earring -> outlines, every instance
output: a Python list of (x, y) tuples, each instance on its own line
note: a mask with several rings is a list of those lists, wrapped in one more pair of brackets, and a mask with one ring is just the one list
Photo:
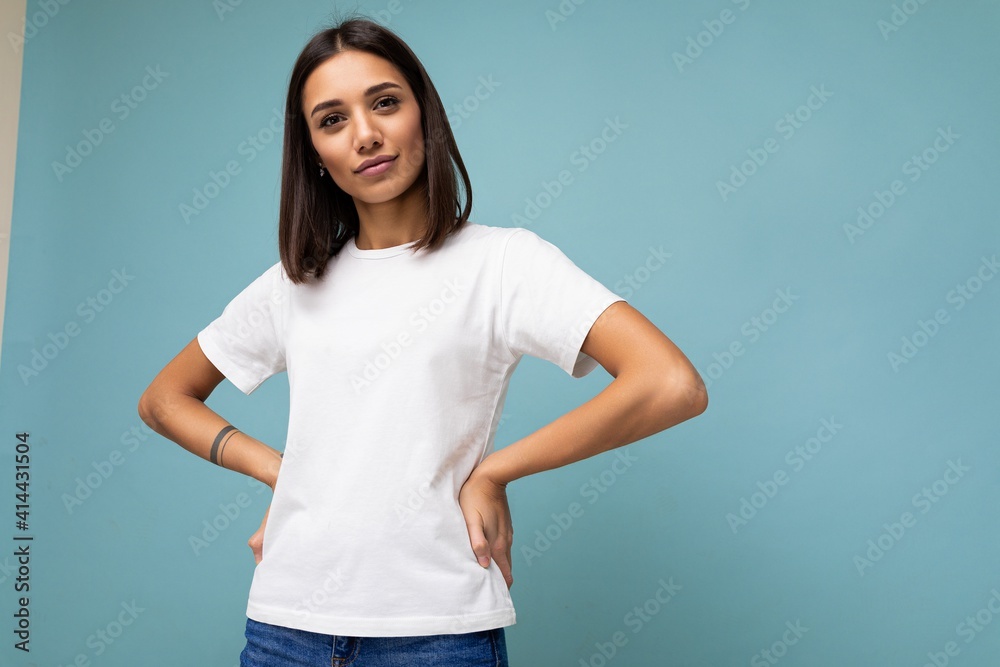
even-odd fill
[(325, 168), (321, 163), (320, 166), (319, 176), (322, 177), (325, 175)]

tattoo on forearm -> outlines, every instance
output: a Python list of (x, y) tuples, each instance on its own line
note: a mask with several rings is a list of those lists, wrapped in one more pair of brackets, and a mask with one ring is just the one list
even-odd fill
[(237, 430), (233, 425), (225, 425), (217, 435), (210, 450), (210, 461), (213, 463), (222, 467), (222, 455), (225, 445)]
[(224, 468), (224, 460), (223, 456), (225, 448), (228, 443), (233, 435), (240, 431), (234, 430), (231, 434), (228, 435), (222, 443), (219, 452), (219, 465)]

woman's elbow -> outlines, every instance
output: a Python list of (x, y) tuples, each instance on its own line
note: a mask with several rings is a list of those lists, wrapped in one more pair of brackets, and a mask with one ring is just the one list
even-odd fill
[(687, 371), (671, 373), (669, 382), (660, 383), (661, 405), (665, 406), (662, 411), (670, 415), (669, 419), (675, 424), (695, 417), (705, 412), (708, 406), (708, 396), (706, 387), (700, 375), (693, 368)]
[(156, 430), (156, 422), (155, 397), (152, 393), (149, 387), (140, 397), (137, 406), (138, 415), (144, 423), (154, 430)]
[(166, 413), (170, 411), (169, 406), (173, 404), (173, 396), (168, 388), (154, 381), (147, 388), (140, 397), (137, 406), (138, 415), (147, 426), (160, 434)]
[(692, 387), (690, 387), (688, 393), (692, 412), (690, 417), (694, 417), (704, 413), (708, 406), (708, 397), (707, 390), (701, 377), (696, 374), (697, 380)]

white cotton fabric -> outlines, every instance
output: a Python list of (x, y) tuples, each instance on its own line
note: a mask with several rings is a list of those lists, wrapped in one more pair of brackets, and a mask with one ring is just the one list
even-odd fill
[(401, 636), (461, 633), (514, 625), (516, 610), (497, 562), (484, 569), (477, 563), (457, 498), (472, 469), (490, 454), (512, 372), (524, 354), (551, 361), (573, 377), (583, 377), (598, 364), (579, 350), (594, 320), (615, 301), (625, 300), (579, 268), (559, 249), (530, 230), (467, 223), (437, 250), (412, 252), (411, 243), (383, 249), (358, 249), (352, 238), (331, 261), (322, 282), (295, 286), (278, 261), (238, 294), (197, 337), (205, 356), (243, 393), (250, 394), (271, 375), (287, 370), (290, 393), (290, 412), (284, 456), (265, 529), (262, 560), (255, 568), (246, 613), (254, 620), (321, 633), (357, 636)]

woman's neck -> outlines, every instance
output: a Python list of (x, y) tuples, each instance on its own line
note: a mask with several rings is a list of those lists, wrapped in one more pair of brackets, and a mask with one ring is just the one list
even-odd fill
[(376, 249), (392, 247), (405, 244), (422, 238), (426, 233), (428, 225), (427, 199), (424, 191), (412, 188), (408, 192), (387, 202), (370, 203), (355, 201), (359, 217), (359, 232), (354, 242), (359, 249)]

